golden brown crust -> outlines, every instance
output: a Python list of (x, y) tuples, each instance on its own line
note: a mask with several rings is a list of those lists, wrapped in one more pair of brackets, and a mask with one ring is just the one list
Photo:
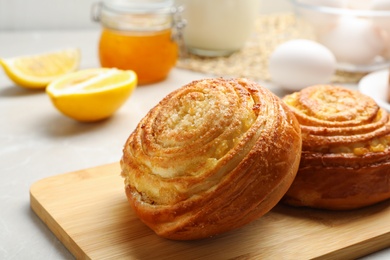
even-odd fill
[(185, 240), (205, 238), (240, 227), (268, 212), (282, 197), (294, 179), (299, 163), (301, 147), (301, 140), (299, 124), (283, 102), (268, 90), (253, 82), (243, 79), (206, 79), (192, 82), (168, 95), (143, 118), (125, 144), (121, 164), (128, 200), (141, 220), (159, 235), (170, 239)]
[(283, 199), (285, 203), (297, 206), (305, 206), (337, 210), (358, 208), (376, 203), (390, 198), (390, 123), (388, 113), (377, 105), (372, 99), (356, 91), (337, 86), (323, 85), (316, 85), (284, 97), (284, 101), (293, 111), (301, 125), (302, 135), (302, 157), (297, 177)]
[(387, 85), (387, 102), (390, 103), (390, 68), (388, 72)]

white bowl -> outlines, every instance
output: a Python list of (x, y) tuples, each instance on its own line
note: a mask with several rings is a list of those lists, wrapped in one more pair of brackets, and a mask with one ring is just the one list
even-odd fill
[[(340, 70), (354, 72), (370, 72), (386, 68), (390, 66), (390, 1), (386, 7), (375, 5), (375, 2), (385, 2), (376, 0), (371, 1), (372, 5), (365, 8), (367, 9), (356, 9), (356, 7), (351, 7), (348, 3), (353, 3), (353, 0), (290, 0), (293, 5), (297, 17), (312, 29), (314, 40), (322, 44), (333, 52), (337, 60), (337, 68)], [(379, 7), (382, 10), (374, 10)]]

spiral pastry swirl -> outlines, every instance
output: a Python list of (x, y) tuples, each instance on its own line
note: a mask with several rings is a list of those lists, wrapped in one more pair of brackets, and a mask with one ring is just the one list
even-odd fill
[(377, 105), (375, 101), (359, 92), (338, 86), (324, 85), (315, 85), (287, 96), (282, 99), (291, 109), (300, 123), (302, 132), (302, 154), (299, 171), (295, 180), (283, 200), (287, 204), (338, 210), (358, 208), (376, 203), (390, 198), (390, 123), (388, 113)]
[(194, 81), (171, 93), (161, 101), (142, 119), (125, 144), (121, 164), (127, 197), (132, 207), (140, 219), (159, 235), (170, 239), (185, 240), (205, 238), (243, 226), (266, 213), (280, 200), (294, 179), (299, 163), (301, 148), (301, 140), (299, 124), (283, 102), (268, 90), (251, 81), (244, 79), (223, 79), (219, 78)]

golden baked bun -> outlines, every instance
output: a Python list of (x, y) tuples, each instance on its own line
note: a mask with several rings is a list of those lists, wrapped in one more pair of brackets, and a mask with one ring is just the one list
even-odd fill
[(284, 102), (291, 108), (301, 125), (302, 137), (302, 155), (299, 169), (295, 180), (283, 199), (286, 204), (336, 210), (353, 209), (373, 204), (390, 198), (390, 123), (388, 113), (377, 105), (375, 101), (359, 92), (336, 86), (326, 85), (316, 85), (304, 89), (283, 98)]
[(251, 81), (244, 79), (235, 79), (227, 80), (221, 78), (194, 81), (168, 95), (144, 117), (126, 142), (121, 163), (127, 197), (132, 207), (140, 219), (160, 236), (176, 240), (189, 240), (210, 237), (242, 226), (258, 218), (266, 213), (280, 201), (295, 177), (301, 155), (301, 138), (299, 124), (283, 102), (268, 90)]

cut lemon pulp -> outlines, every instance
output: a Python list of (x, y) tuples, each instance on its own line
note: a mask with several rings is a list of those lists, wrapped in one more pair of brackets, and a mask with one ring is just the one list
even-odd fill
[(65, 115), (76, 120), (84, 122), (91, 122), (101, 120), (109, 117), (117, 111), (130, 96), (137, 84), (137, 77), (134, 71), (128, 70), (124, 70), (100, 68), (77, 71), (60, 77), (52, 82), (47, 86), (46, 91), (54, 105), (57, 109)]
[(9, 78), (14, 81), (17, 85), (28, 88), (39, 89), (44, 88), (53, 80), (67, 73), (75, 71), (78, 67), (80, 62), (80, 51), (75, 48), (71, 48), (53, 52), (49, 52), (35, 55), (23, 56), (11, 58), (1, 59), (0, 62)]

